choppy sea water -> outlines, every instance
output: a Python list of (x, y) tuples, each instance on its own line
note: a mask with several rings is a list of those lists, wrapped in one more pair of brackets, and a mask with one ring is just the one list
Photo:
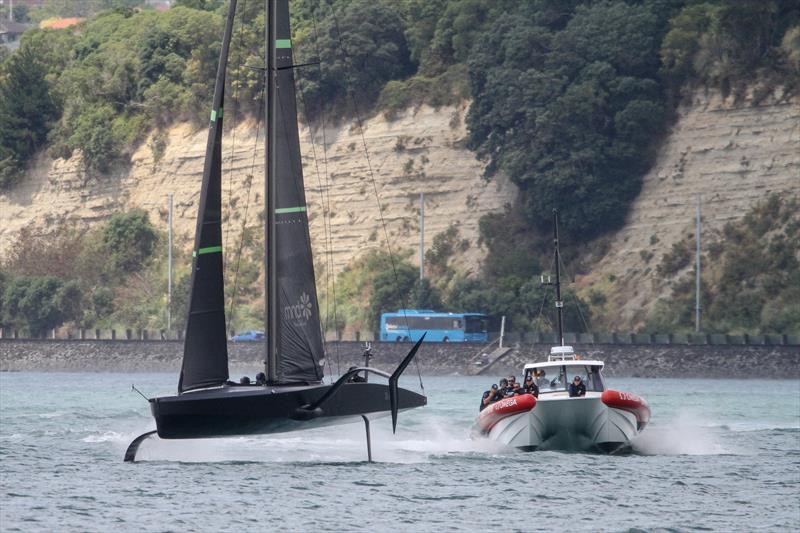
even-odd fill
[[(129, 440), (154, 427), (146, 402), (129, 388), (132, 383), (149, 395), (174, 392), (177, 378), (170, 374), (12, 373), (0, 375), (0, 531), (402, 531), (637, 531), (642, 530), (699, 531), (797, 530), (800, 525), (800, 381), (636, 379), (608, 379), (610, 386), (645, 396), (654, 415), (631, 455), (619, 456), (550, 452), (520, 453), (468, 437), (487, 378), (431, 377), (424, 379), (429, 406), (401, 414), (397, 435), (392, 435), (388, 417), (372, 422), (374, 463), (367, 463), (362, 423), (281, 435), (198, 441), (145, 441), (136, 464), (121, 462)], [(407, 379), (403, 386), (418, 387), (415, 379)]]

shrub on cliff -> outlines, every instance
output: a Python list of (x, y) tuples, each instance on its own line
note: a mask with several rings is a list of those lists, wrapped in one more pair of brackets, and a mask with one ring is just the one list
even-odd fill
[(6, 188), (15, 182), (23, 173), (28, 160), (45, 141), (51, 122), (58, 117), (59, 109), (50, 94), (48, 84), (45, 78), (47, 70), (40, 60), (37, 48), (30, 46), (22, 46), (19, 51), (9, 57), (0, 67), (0, 147), (0, 189)]
[[(704, 246), (701, 303), (703, 311), (701, 324), (704, 331), (727, 333), (800, 333), (800, 223), (800, 202), (796, 197), (784, 199), (774, 194), (756, 205), (742, 220), (727, 224), (720, 235), (715, 236)], [(660, 301), (649, 318), (646, 330), (651, 331), (692, 331), (694, 326), (695, 270), (676, 281), (670, 298)]]
[(83, 308), (81, 301), (82, 291), (76, 282), (65, 282), (58, 278), (50, 276), (44, 277), (28, 277), (22, 276), (13, 278), (4, 290), (3, 297), (4, 322), (27, 329), (34, 336), (43, 336), (49, 330), (61, 325), (64, 321), (80, 319)]
[(312, 51), (319, 56), (320, 66), (303, 72), (299, 82), (305, 104), (306, 113), (313, 119), (323, 110), (320, 105), (323, 101), (328, 111), (335, 106), (352, 112), (353, 98), (361, 109), (375, 101), (382, 87), (390, 80), (404, 77), (413, 72), (413, 66), (410, 60), (408, 46), (404, 32), (404, 25), (399, 13), (391, 3), (369, 0), (357, 0), (353, 2), (334, 4), (319, 23), (317, 33), (298, 39), (298, 46), (307, 48), (306, 56)]
[(732, 92), (740, 97), (748, 87), (758, 84), (769, 89), (780, 86), (789, 91), (797, 90), (800, 83), (800, 64), (797, 60), (799, 48), (794, 44), (800, 22), (800, 8), (797, 3), (790, 0), (746, 0), (735, 2), (711, 0), (701, 3), (690, 3), (670, 20), (669, 31), (665, 36), (661, 47), (662, 71), (675, 93), (686, 83), (697, 83), (721, 89), (725, 96)]
[(103, 243), (107, 251), (110, 262), (116, 271), (122, 274), (132, 273), (141, 270), (152, 256), (159, 236), (149, 221), (147, 213), (140, 209), (134, 209), (127, 212), (114, 214), (103, 228)]

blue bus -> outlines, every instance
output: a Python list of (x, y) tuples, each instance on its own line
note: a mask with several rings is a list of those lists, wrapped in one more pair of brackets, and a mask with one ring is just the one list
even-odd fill
[(478, 313), (456, 313), (438, 312), (431, 310), (401, 309), (394, 313), (382, 313), (380, 324), (380, 341), (399, 342), (408, 341), (415, 342), (421, 337), (423, 333), (427, 332), (426, 341), (441, 342), (488, 342), (488, 316)]

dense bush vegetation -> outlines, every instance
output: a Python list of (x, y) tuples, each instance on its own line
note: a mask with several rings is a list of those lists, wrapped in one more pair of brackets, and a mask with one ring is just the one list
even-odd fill
[(58, 109), (50, 94), (45, 77), (47, 71), (39, 59), (39, 52), (31, 47), (27, 47), (10, 56), (0, 74), (0, 143), (0, 189), (10, 186), (22, 176), (27, 161), (43, 144), (46, 139), (50, 123), (57, 118)]
[(143, 211), (133, 210), (113, 216), (105, 225), (87, 232), (68, 227), (48, 236), (37, 236), (27, 229), (19, 235), (8, 256), (0, 266), (0, 324), (17, 328), (36, 336), (67, 323), (83, 327), (119, 325), (130, 327), (162, 327), (165, 319), (166, 269), (163, 255), (156, 257), (155, 248), (162, 239)]
[(474, 102), (469, 114), (470, 145), (489, 162), (488, 175), (502, 169), (520, 186), (522, 210), (527, 220), (541, 227), (548, 227), (552, 208), (559, 208), (566, 233), (586, 239), (622, 225), (629, 204), (638, 193), (641, 177), (648, 168), (655, 139), (651, 132), (662, 130), (665, 101), (657, 78), (659, 43), (667, 22), (647, 1), (637, 6), (618, 1), (579, 6), (567, 23), (545, 19), (533, 3), (522, 3), (516, 12), (502, 14), (475, 48), (469, 63)]
[[(797, 197), (783, 200), (776, 194), (758, 205), (740, 221), (727, 224), (722, 232), (706, 246), (702, 258), (702, 288), (701, 299), (703, 331), (729, 333), (787, 333), (800, 334), (800, 204)], [(651, 331), (694, 331), (695, 273), (693, 269), (675, 281), (672, 299), (659, 302), (652, 315), (647, 328)]]

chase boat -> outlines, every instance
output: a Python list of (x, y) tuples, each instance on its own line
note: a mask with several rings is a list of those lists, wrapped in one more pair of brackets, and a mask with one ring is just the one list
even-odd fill
[[(635, 394), (605, 388), (602, 372), (603, 361), (578, 359), (571, 346), (557, 346), (552, 348), (547, 361), (524, 365), (524, 378), (533, 377), (539, 387), (539, 398), (527, 394), (506, 398), (490, 405), (481, 412), (476, 421), (476, 432), (495, 441), (526, 451), (543, 450), (592, 451), (615, 453), (629, 451), (631, 440), (645, 428), (650, 418), (650, 409), (646, 401)], [(568, 386), (575, 376), (580, 376), (586, 387), (586, 396), (569, 397)]]
[[(630, 451), (632, 441), (648, 424), (651, 413), (647, 402), (635, 394), (606, 388), (602, 373), (604, 361), (581, 359), (570, 346), (564, 345), (562, 304), (561, 300), (557, 216), (554, 211), (554, 232), (556, 275), (556, 301), (560, 346), (553, 346), (546, 361), (524, 365), (524, 380), (531, 376), (540, 390), (538, 398), (529, 393), (506, 398), (489, 405), (480, 412), (473, 427), (473, 432), (508, 446), (527, 451), (540, 450), (588, 451), (611, 453)], [(570, 397), (569, 384), (579, 376), (586, 389), (585, 395)]]

